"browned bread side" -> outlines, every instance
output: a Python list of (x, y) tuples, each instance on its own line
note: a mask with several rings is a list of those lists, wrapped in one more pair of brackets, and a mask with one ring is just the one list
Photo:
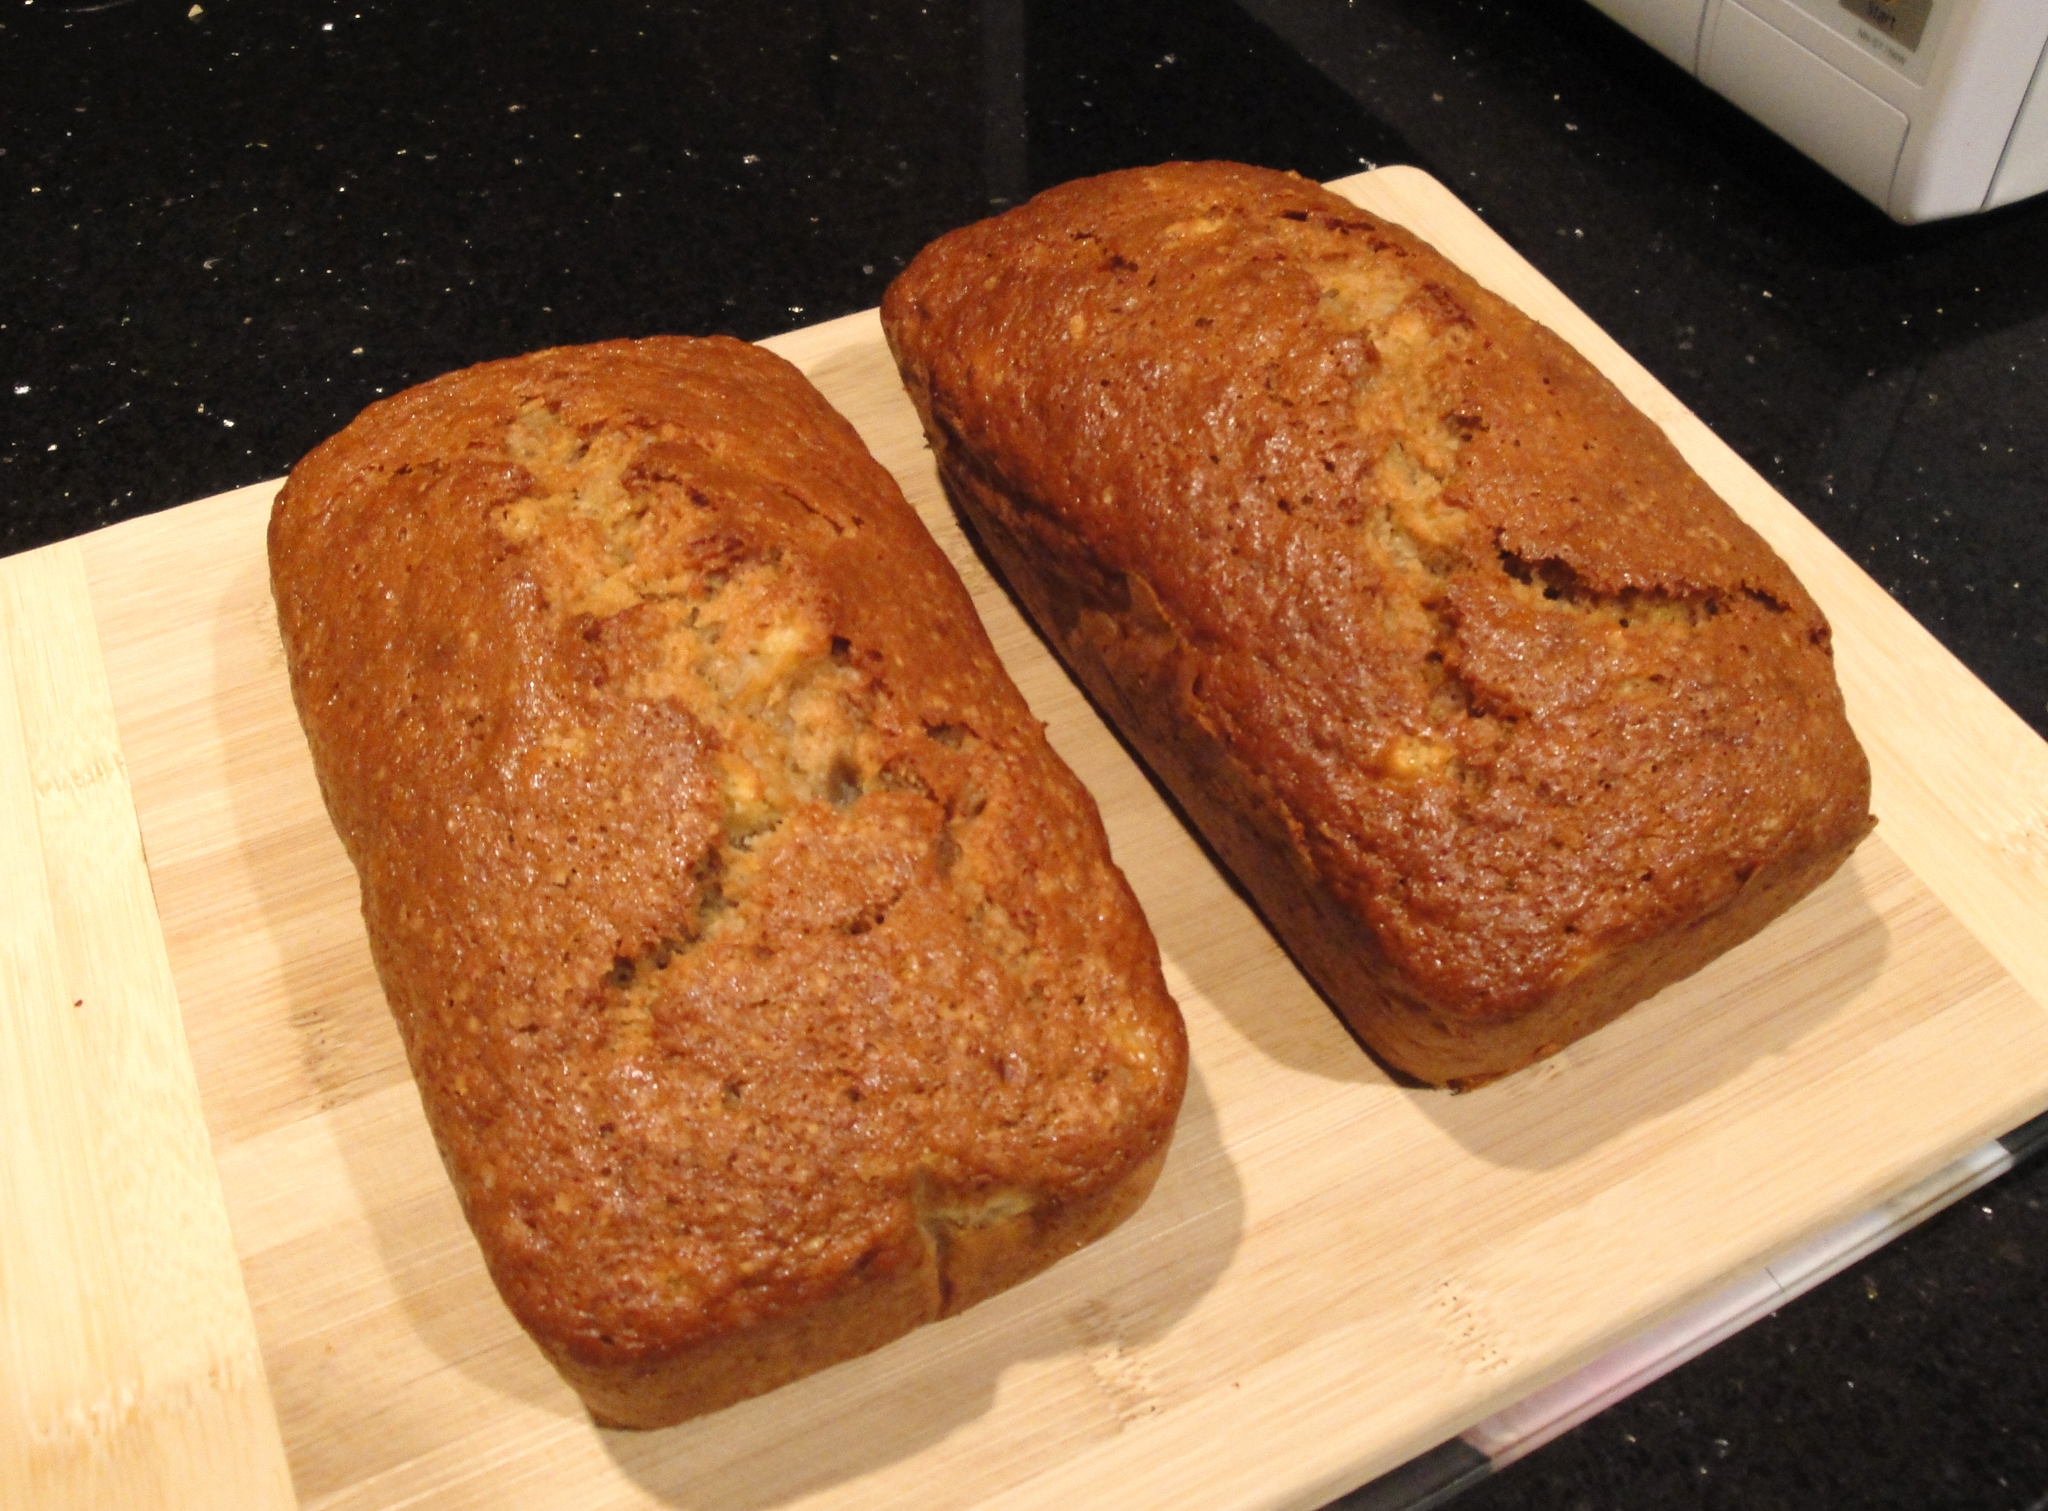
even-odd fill
[(543, 352), (450, 375), (376, 405), (295, 468), (270, 521), (272, 581), (295, 695), (329, 811), (360, 876), (368, 937), (435, 1135), (495, 1282), (512, 1310), (602, 1422), (649, 1428), (711, 1410), (866, 1350), (1027, 1277), (1114, 1226), (1142, 1201), (1162, 1162), (1184, 1085), (1186, 1042), (1148, 928), (1110, 855), (1095, 805), (1053, 751), (995, 657), (960, 581), (884, 469), (793, 366), (738, 341), (667, 338)]
[(1833, 871), (1870, 827), (1868, 764), (1844, 717), (1824, 617), (1784, 564), (1685, 465), (1665, 436), (1574, 351), (1407, 233), (1294, 176), (1211, 162), (1127, 171), (1064, 186), (930, 245), (887, 291), (884, 326), (951, 493), (1054, 646), (1174, 793), (1304, 967), (1370, 1048), (1423, 1082), (1471, 1086), (1549, 1055), (1754, 932)]

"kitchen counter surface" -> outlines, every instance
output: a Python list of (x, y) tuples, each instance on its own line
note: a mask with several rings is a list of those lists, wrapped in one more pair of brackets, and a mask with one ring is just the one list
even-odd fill
[[(1865, 568), (2037, 730), (2048, 730), (2048, 257), (2048, 200), (1942, 225), (1902, 229), (1577, 0), (1190, 0), (1172, 7), (1076, 0), (526, 6), (456, 3), (287, 5), (275, 0), (0, 1), (0, 552), (13, 552), (278, 474), (368, 402), (451, 367), (540, 346), (662, 331), (769, 335), (875, 304), (891, 276), (932, 236), (1066, 177), (1171, 157), (1231, 156), (1332, 179), (1370, 164), (1415, 163), (1447, 183)], [(1460, 1508), (1817, 1504), (2036, 1509), (2048, 1504), (2048, 1161), (2032, 1160), (1815, 1291), (1458, 1498)]]

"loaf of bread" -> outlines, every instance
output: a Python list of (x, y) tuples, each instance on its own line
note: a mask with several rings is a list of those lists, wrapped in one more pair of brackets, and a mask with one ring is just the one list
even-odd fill
[(1405, 232), (1294, 176), (1211, 162), (1128, 171), (1067, 185), (928, 246), (886, 293), (884, 326), (952, 497), (1055, 649), (1170, 789), (1312, 980), (1385, 1063), (1424, 1082), (1469, 1088), (1553, 1053), (1758, 930), (1832, 872), (1870, 827), (1868, 764), (1844, 717), (1824, 617), (1784, 564), (1691, 472), (1661, 432), (1573, 350)]
[(603, 1424), (651, 1428), (720, 1407), (864, 1351), (1026, 1278), (1111, 1228), (1141, 1203), (1162, 1163), (1185, 1080), (1186, 1042), (1149, 930), (1109, 852), (1097, 812), (1001, 669), (960, 581), (886, 472), (794, 367), (741, 342), (667, 338), (551, 351), (458, 372), (376, 405), (296, 467), (270, 520), (272, 580), (293, 688), (329, 812), (359, 873), (368, 938), (438, 1144), (495, 1282), (514, 1313)]

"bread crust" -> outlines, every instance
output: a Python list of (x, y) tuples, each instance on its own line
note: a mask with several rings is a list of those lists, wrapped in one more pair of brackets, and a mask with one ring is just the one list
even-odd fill
[(888, 475), (794, 367), (738, 341), (659, 338), (545, 352), (454, 373), (374, 407), (294, 469), (270, 521), (272, 579), (294, 692), (329, 811), (360, 876), (368, 938), (436, 1139), (494, 1280), (520, 1322), (604, 1423), (649, 1428), (715, 1409), (862, 1352), (1030, 1276), (1121, 1221), (1157, 1177), (1184, 1087), (1187, 1048), (1150, 933), (1108, 849), (1094, 803), (1055, 755), (996, 659), (963, 587)]
[(1830, 874), (1870, 828), (1868, 764), (1844, 716), (1824, 617), (1786, 566), (1687, 467), (1665, 436), (1574, 351), (1407, 233), (1294, 176), (1212, 162), (1135, 170), (1068, 185), (929, 246), (887, 292), (883, 323), (951, 495), (1061, 657), (1164, 781), (1303, 967), (1366, 1044), (1396, 1070), (1431, 1084), (1474, 1086), (1548, 1055), (1750, 935)]

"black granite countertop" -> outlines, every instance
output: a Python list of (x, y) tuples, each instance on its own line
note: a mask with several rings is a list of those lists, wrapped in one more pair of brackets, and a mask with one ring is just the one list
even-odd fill
[[(277, 475), (371, 400), (452, 367), (545, 345), (661, 331), (766, 335), (875, 304), (889, 279), (928, 238), (1068, 176), (1171, 157), (1230, 156), (1332, 178), (1370, 164), (1416, 163), (1440, 178), (1631, 351), (2038, 730), (2048, 730), (2048, 199), (1934, 227), (1900, 228), (1578, 0), (872, 0), (526, 5), (478, 1), (0, 0), (0, 553)], [(1828, 1284), (1460, 1498), (1460, 1507), (1891, 1505), (2039, 1509), (2048, 1505), (2048, 1162), (2033, 1161)]]

